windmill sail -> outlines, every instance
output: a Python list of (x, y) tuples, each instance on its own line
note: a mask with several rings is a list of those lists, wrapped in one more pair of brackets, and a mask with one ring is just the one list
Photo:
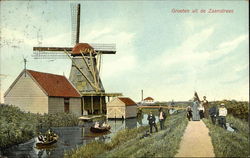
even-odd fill
[(71, 4), (71, 21), (72, 27), (71, 25), (72, 31), (72, 35), (71, 40), (72, 38), (72, 44), (76, 44), (79, 43), (80, 31), (80, 4)]

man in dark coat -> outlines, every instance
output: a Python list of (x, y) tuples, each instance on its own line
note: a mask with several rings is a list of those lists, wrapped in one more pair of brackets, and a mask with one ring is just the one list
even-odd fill
[(159, 110), (159, 118), (160, 126), (161, 130), (164, 129), (164, 123), (166, 118), (166, 114), (165, 113), (162, 109), (161, 107)]
[(190, 106), (188, 106), (187, 109), (187, 117), (189, 121), (191, 121), (192, 115), (192, 111)]
[(216, 123), (216, 116), (218, 111), (216, 106), (214, 105), (209, 109), (209, 114), (212, 122), (215, 126)]
[(158, 129), (157, 129), (155, 116), (153, 115), (151, 111), (150, 110), (150, 114), (148, 116), (147, 120), (149, 121), (150, 129), (150, 133), (152, 133), (152, 131), (153, 125), (156, 131), (157, 133), (158, 131)]

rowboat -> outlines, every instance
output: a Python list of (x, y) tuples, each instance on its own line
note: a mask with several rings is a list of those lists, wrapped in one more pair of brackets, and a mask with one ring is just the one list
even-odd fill
[(91, 126), (90, 131), (94, 133), (103, 133), (108, 131), (112, 128), (110, 126), (106, 127), (99, 127), (97, 128), (93, 126)]
[(42, 142), (36, 143), (36, 146), (39, 148), (49, 147), (57, 142), (57, 141), (59, 137), (58, 135), (55, 135), (51, 141), (46, 142)]

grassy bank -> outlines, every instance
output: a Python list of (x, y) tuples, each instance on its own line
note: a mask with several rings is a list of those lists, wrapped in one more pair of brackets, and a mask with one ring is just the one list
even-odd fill
[(214, 150), (216, 157), (245, 157), (249, 156), (249, 131), (248, 122), (239, 119), (232, 116), (233, 115), (228, 115), (230, 116), (227, 116), (227, 122), (232, 123), (234, 127), (238, 128), (238, 132), (231, 132), (226, 130), (222, 128), (217, 125), (213, 125), (211, 121), (212, 120), (205, 119), (203, 120), (207, 127), (209, 128), (210, 132), (209, 132), (211, 136), (214, 149)]
[(140, 137), (146, 133), (144, 132), (150, 128), (148, 126), (131, 129), (126, 129), (119, 132), (112, 138), (111, 142), (105, 143), (96, 141), (94, 142), (78, 148), (67, 152), (65, 155), (66, 158), (95, 157), (146, 157), (144, 156), (151, 157), (173, 157), (177, 152), (181, 138), (188, 122), (185, 116), (185, 112), (182, 112), (175, 115), (172, 115), (166, 119), (165, 124), (166, 127), (165, 130), (160, 131), (148, 137), (142, 138)]
[(44, 128), (47, 129), (51, 127), (68, 126), (74, 126), (78, 124), (78, 122), (77, 117), (71, 114), (60, 113), (52, 114), (47, 114), (43, 115), (39, 114), (27, 113), (22, 111), (18, 108), (13, 106), (1, 104), (0, 107), (0, 147), (1, 149), (9, 147), (26, 141), (34, 137), (37, 133), (40, 128)]

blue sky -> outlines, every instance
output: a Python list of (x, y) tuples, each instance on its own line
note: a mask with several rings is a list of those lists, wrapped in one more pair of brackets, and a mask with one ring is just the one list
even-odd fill
[[(140, 92), (143, 88), (145, 97), (150, 96), (159, 101), (180, 100), (186, 100), (191, 99), (195, 90), (202, 96), (206, 95), (209, 100), (230, 99), (249, 100), (249, 79), (248, 12), (248, 1), (118, 1), (81, 1), (81, 29), (80, 42), (99, 43), (116, 43), (117, 55), (104, 55), (102, 63), (101, 76), (106, 92), (120, 92), (136, 101), (140, 101)], [(69, 75), (71, 63), (68, 59), (46, 60), (31, 58), (33, 46), (71, 46), (71, 17), (70, 4), (78, 1), (5, 1), (1, 1), (1, 50), (1, 103), (3, 94), (23, 69), (23, 56), (28, 58), (27, 68), (39, 71)], [(172, 9), (206, 9), (211, 9), (231, 9), (234, 13), (172, 13)]]

